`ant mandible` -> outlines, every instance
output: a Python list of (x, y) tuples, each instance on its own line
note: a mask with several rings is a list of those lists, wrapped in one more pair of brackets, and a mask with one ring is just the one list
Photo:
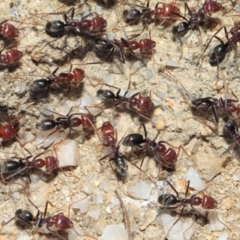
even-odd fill
[(43, 79), (34, 80), (30, 85), (29, 87), (30, 91), (30, 98), (27, 100), (30, 101), (39, 100), (39, 98), (47, 98), (49, 91), (50, 85), (55, 84), (61, 85), (61, 84), (65, 85), (69, 85), (69, 83), (77, 84), (78, 85), (82, 82), (85, 75), (83, 70), (79, 68), (75, 68), (71, 73), (72, 66), (71, 65), (69, 72), (70, 73), (59, 73), (57, 76), (56, 73), (58, 71), (59, 67), (58, 67), (53, 71), (51, 75)]
[(156, 46), (156, 42), (152, 40), (147, 38), (139, 40), (140, 41), (134, 40), (130, 40), (134, 38), (135, 38), (141, 34), (137, 34), (127, 40), (127, 39), (122, 38), (119, 40), (116, 39), (112, 40), (101, 38), (95, 40), (95, 45), (98, 51), (103, 51), (105, 54), (105, 51), (111, 51), (106, 60), (108, 62), (113, 56), (116, 50), (116, 48), (118, 48), (120, 53), (120, 58), (117, 58), (123, 63), (125, 63), (125, 51), (129, 51), (132, 56), (135, 56), (141, 60), (143, 60), (139, 57), (137, 57), (134, 51), (138, 49), (141, 55), (141, 56), (145, 56), (147, 57), (152, 55), (153, 51), (153, 50)]
[[(64, 17), (64, 19), (65, 23), (59, 20), (55, 21), (47, 22), (46, 27), (45, 25), (45, 30), (48, 35), (52, 37), (57, 38), (61, 37), (71, 30), (73, 30), (76, 32), (80, 33), (84, 33), (90, 36), (95, 36), (104, 33), (107, 25), (107, 21), (101, 17), (97, 16), (93, 18), (90, 20), (86, 19), (90, 14), (82, 18), (82, 20), (78, 21), (73, 20), (75, 8), (72, 8), (68, 11), (71, 11), (71, 20), (69, 21), (67, 16), (65, 12)], [(81, 6), (85, 4), (84, 2)]]
[[(149, 24), (155, 21), (156, 22), (159, 20), (163, 19), (162, 24), (166, 21), (174, 21), (178, 19), (177, 14), (180, 14), (180, 9), (174, 5), (176, 5), (176, 0), (172, 1), (174, 2), (168, 4), (166, 3), (158, 2), (153, 10), (150, 9), (149, 6), (150, 1), (148, 1), (146, 6), (141, 12), (137, 9), (132, 8), (124, 10), (123, 13), (123, 17), (125, 22), (129, 24), (135, 24), (139, 23), (140, 19), (143, 23), (144, 27)], [(162, 4), (161, 8), (158, 4)]]
[(19, 32), (17, 28), (11, 24), (6, 22), (9, 20), (4, 20), (4, 21), (0, 23), (0, 33), (3, 37), (8, 38), (14, 38), (19, 37)]
[[(70, 212), (70, 204), (69, 206), (68, 213), (68, 217), (66, 216), (62, 213), (55, 214), (54, 216), (46, 217), (48, 205), (50, 204), (53, 208), (54, 207), (52, 203), (49, 201), (46, 202), (45, 207), (44, 213), (41, 213), (35, 204), (28, 198), (29, 202), (37, 209), (37, 213), (35, 217), (33, 215), (30, 211), (21, 209), (19, 209), (15, 212), (15, 216), (13, 217), (9, 220), (5, 222), (5, 221), (1, 223), (2, 227), (3, 227), (13, 220), (15, 220), (15, 224), (21, 229), (23, 230), (27, 228), (34, 228), (33, 232), (34, 234), (37, 230), (45, 225), (48, 231), (63, 240), (66, 240), (57, 232), (61, 231), (65, 231), (71, 229), (79, 236), (84, 236), (77, 233), (77, 232), (74, 228), (74, 223), (70, 220), (69, 216)], [(96, 238), (89, 236), (85, 236), (91, 238), (96, 240)]]

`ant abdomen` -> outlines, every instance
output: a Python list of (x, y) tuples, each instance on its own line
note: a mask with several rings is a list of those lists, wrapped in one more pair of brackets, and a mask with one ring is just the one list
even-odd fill
[(57, 37), (62, 37), (65, 33), (66, 29), (65, 31), (66, 24), (64, 22), (57, 20), (55, 21), (47, 22), (46, 26), (45, 27), (45, 31), (49, 36), (59, 38)]
[(33, 217), (32, 213), (26, 210), (20, 209), (19, 209), (15, 212), (15, 216), (16, 218), (15, 223), (17, 227), (23, 230), (26, 229), (31, 228), (32, 226), (31, 222), (34, 221), (34, 217)]
[(134, 146), (139, 145), (146, 142), (146, 138), (145, 140), (141, 134), (130, 134), (124, 138), (122, 142), (123, 145), (126, 146)]
[(212, 52), (209, 57), (209, 64), (212, 66), (218, 66), (218, 64), (220, 64), (225, 58), (227, 52), (231, 49), (228, 43), (224, 44), (220, 44), (213, 48)]
[(20, 162), (12, 160), (8, 160), (8, 161), (3, 162), (5, 163), (0, 164), (0, 171), (3, 172), (7, 173), (15, 170), (19, 168), (19, 166), (20, 168), (22, 164)]
[(40, 91), (46, 91), (46, 90), (49, 85), (50, 81), (47, 79), (37, 79), (39, 80), (34, 80), (29, 86), (29, 88), (30, 92), (35, 93), (36, 91), (36, 93)]
[(123, 11), (123, 18), (126, 23), (131, 24), (136, 24), (140, 21), (141, 17), (141, 12), (139, 10), (131, 8), (132, 9), (127, 9)]
[(161, 194), (158, 198), (158, 202), (163, 206), (167, 208), (167, 207), (175, 204), (178, 203), (178, 200), (175, 195), (169, 194)]
[(116, 97), (114, 93), (112, 91), (108, 90), (99, 89), (97, 92), (97, 96), (103, 99), (103, 100), (110, 99), (114, 99)]
[(45, 119), (38, 123), (36, 123), (36, 128), (41, 131), (47, 131), (52, 129), (56, 127), (57, 125), (55, 121), (50, 119)]
[(125, 160), (124, 162), (123, 155), (122, 157), (120, 153), (119, 155), (115, 156), (109, 160), (112, 161), (113, 161), (115, 166), (116, 166), (115, 170), (116, 170), (118, 177), (123, 178), (125, 178), (127, 174), (128, 165), (127, 164)]

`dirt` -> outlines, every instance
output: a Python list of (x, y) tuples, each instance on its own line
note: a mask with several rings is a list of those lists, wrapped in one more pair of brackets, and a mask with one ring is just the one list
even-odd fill
[[(151, 120), (146, 122), (148, 137), (152, 140), (161, 131), (157, 139), (166, 142), (166, 147), (172, 147), (176, 150), (181, 145), (185, 151), (181, 150), (174, 171), (161, 171), (162, 180), (158, 178), (159, 169), (153, 159), (146, 157), (143, 163), (141, 177), (137, 168), (129, 162), (127, 177), (124, 182), (118, 179), (109, 162), (108, 157), (100, 164), (98, 160), (108, 153), (97, 134), (86, 136), (81, 131), (71, 135), (72, 139), (77, 142), (80, 157), (77, 166), (59, 171), (58, 176), (48, 182), (42, 181), (38, 174), (31, 174), (31, 183), (26, 185), (29, 180), (19, 178), (8, 184), (1, 184), (0, 200), (1, 222), (11, 219), (17, 209), (30, 209), (35, 216), (37, 209), (29, 202), (29, 198), (43, 213), (46, 202), (50, 201), (53, 205), (48, 208), (48, 217), (62, 211), (67, 215), (70, 208), (70, 217), (74, 224), (74, 229), (80, 234), (102, 239), (104, 230), (108, 225), (125, 223), (123, 215), (124, 211), (114, 190), (118, 190), (127, 212), (131, 234), (127, 239), (165, 239), (169, 237), (163, 227), (161, 215), (155, 221), (160, 205), (156, 200), (161, 193), (174, 193), (165, 180), (172, 183), (182, 197), (184, 196), (187, 184), (186, 174), (190, 168), (194, 168), (207, 189), (203, 191), (218, 201), (217, 209), (210, 211), (214, 218), (224, 223), (220, 228), (210, 231), (211, 223), (202, 224), (191, 211), (190, 207), (186, 208), (184, 216), (180, 218), (180, 222), (192, 222), (193, 236), (185, 239), (218, 239), (228, 233), (228, 239), (239, 239), (239, 230), (240, 205), (238, 204), (240, 175), (238, 146), (221, 155), (228, 148), (232, 141), (222, 137), (227, 114), (220, 114), (219, 124), (215, 124), (214, 117), (211, 111), (199, 113), (201, 118), (197, 118), (191, 107), (191, 100), (204, 97), (227, 98), (234, 98), (232, 91), (238, 97), (240, 89), (237, 83), (239, 74), (238, 52), (231, 51), (227, 58), (219, 67), (211, 67), (208, 62), (208, 55), (211, 49), (220, 42), (214, 38), (202, 56), (203, 50), (213, 35), (222, 25), (229, 30), (238, 19), (237, 5), (233, 9), (229, 1), (219, 1), (227, 9), (231, 9), (227, 14), (217, 13), (213, 15), (220, 19), (221, 23), (212, 29), (201, 29), (201, 37), (198, 31), (192, 31), (182, 41), (182, 59), (180, 41), (172, 39), (172, 24), (150, 24), (142, 33), (142, 23), (132, 26), (127, 25), (122, 18), (122, 11), (131, 3), (119, 3), (109, 8), (101, 7), (93, 0), (79, 8), (75, 7), (75, 18), (79, 19), (87, 14), (89, 9), (97, 12), (108, 21), (107, 29), (109, 36), (113, 34), (116, 39), (125, 38), (124, 31), (130, 36), (141, 34), (135, 39), (150, 38), (157, 43), (151, 58), (141, 61), (139, 52), (123, 64), (118, 58), (118, 53), (108, 62), (104, 61), (109, 53), (104, 53), (101, 59), (97, 54), (93, 39), (69, 34), (55, 40), (46, 34), (44, 28), (47, 21), (63, 19), (62, 12), (70, 13), (71, 1), (68, 6), (58, 1), (9, 1), (3, 0), (0, 4), (2, 20), (7, 19), (20, 30), (17, 48), (25, 54), (16, 68), (3, 67), (0, 72), (1, 102), (24, 109), (26, 107), (27, 114), (20, 119), (21, 127), (17, 139), (6, 147), (2, 147), (0, 152), (1, 164), (7, 159), (14, 157), (24, 158), (30, 154), (18, 144), (23, 142), (33, 156), (43, 152), (42, 158), (51, 154), (57, 157), (54, 145), (45, 150), (35, 144), (38, 131), (35, 126), (37, 122), (50, 116), (41, 114), (46, 108), (65, 116), (73, 105), (77, 112), (84, 112), (82, 98), (89, 96), (89, 105), (97, 106), (101, 101), (96, 95), (97, 89), (104, 88), (117, 92), (116, 89), (103, 85), (104, 83), (120, 88), (123, 95), (128, 90), (127, 96), (139, 92), (151, 95), (156, 108)], [(83, 85), (71, 89), (63, 88), (51, 89), (46, 103), (24, 104), (29, 97), (29, 84), (34, 80), (44, 78), (50, 74), (59, 66), (58, 72), (68, 72), (72, 64), (72, 70), (76, 67), (84, 69), (86, 76)], [(96, 127), (100, 128), (104, 121), (110, 121), (116, 129), (118, 141), (126, 134), (139, 132), (144, 135), (139, 116), (130, 110), (113, 108), (102, 109), (96, 117)], [(39, 228), (34, 235), (32, 229), (19, 230), (13, 221), (2, 227), (0, 239), (59, 239), (52, 234), (41, 234)], [(144, 191), (137, 200), (129, 195), (130, 188), (143, 181), (151, 191), (146, 200)], [(175, 4), (184, 12), (185, 2), (194, 10), (202, 5), (196, 1), (179, 1)], [(72, 230), (69, 230), (63, 239), (91, 239), (79, 236)], [(85, 197), (88, 207), (74, 207), (70, 204)], [(129, 155), (131, 148), (120, 145), (121, 152)], [(16, 90), (20, 83), (26, 84), (26, 90), (22, 92)], [(217, 35), (225, 41), (224, 30)], [(188, 196), (197, 193), (196, 189), (191, 188)], [(152, 0), (149, 7), (153, 8), (158, 1)], [(19, 110), (10, 110), (17, 117)], [(140, 166), (140, 160), (134, 160), (134, 164)], [(177, 208), (176, 220), (182, 208)], [(138, 5), (146, 5), (145, 1), (139, 1)], [(56, 114), (52, 114), (51, 118), (60, 117)], [(203, 120), (210, 116), (212, 121)], [(75, 2), (75, 6), (80, 6), (79, 2)], [(179, 239), (184, 239), (181, 232)], [(129, 90), (128, 85), (131, 77), (131, 82)], [(201, 58), (203, 62), (200, 67)], [(119, 239), (123, 239), (119, 234)]]

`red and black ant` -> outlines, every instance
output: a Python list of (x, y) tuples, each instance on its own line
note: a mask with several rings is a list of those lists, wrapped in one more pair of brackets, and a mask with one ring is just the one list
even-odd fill
[[(28, 179), (30, 183), (31, 181), (30, 173), (34, 170), (40, 171), (44, 173), (49, 176), (55, 174), (55, 171), (58, 167), (58, 159), (52, 156), (48, 156), (43, 159), (44, 158), (38, 158), (39, 156), (43, 154), (44, 153), (41, 153), (36, 156), (30, 161), (28, 160), (33, 156), (29, 156), (25, 158), (20, 158), (18, 161), (14, 160), (8, 160), (4, 162), (0, 165), (0, 170), (1, 170), (0, 174), (4, 183), (6, 183), (11, 179), (16, 176), (26, 176)], [(45, 166), (45, 170), (41, 169)]]
[(151, 56), (156, 45), (156, 42), (150, 39), (145, 38), (138, 41), (134, 40), (129, 40), (136, 37), (140, 35), (138, 34), (127, 40), (123, 38), (119, 40), (113, 39), (115, 40), (110, 40), (102, 38), (96, 39), (95, 42), (95, 46), (97, 49), (97, 51), (104, 52), (104, 55), (106, 51), (111, 51), (106, 60), (107, 61), (109, 61), (113, 56), (117, 48), (119, 49), (120, 55), (121, 56), (117, 58), (123, 63), (125, 63), (126, 53), (126, 51), (130, 52), (131, 56), (135, 56), (141, 60), (143, 60), (141, 58), (137, 57), (135, 53), (133, 52), (138, 49), (139, 49), (141, 56), (146, 57), (147, 57)]
[[(205, 1), (202, 7), (194, 14), (193, 15), (187, 3), (185, 3), (185, 9), (187, 9), (189, 13), (190, 17), (189, 19), (177, 13), (172, 13), (180, 17), (186, 21), (184, 21), (179, 23), (173, 27), (172, 32), (174, 37), (178, 38), (182, 46), (181, 36), (182, 38), (188, 31), (193, 30), (198, 30), (200, 34), (201, 33), (199, 27), (203, 25), (208, 21), (206, 20), (217, 20), (210, 17), (210, 14), (217, 12), (224, 9), (224, 7), (219, 3), (213, 0), (205, 0)], [(182, 52), (181, 54), (180, 58), (181, 60)]]
[[(162, 205), (160, 209), (176, 209), (182, 206), (182, 210), (181, 210), (179, 218), (175, 221), (169, 229), (168, 232), (167, 236), (171, 230), (178, 221), (183, 214), (184, 208), (188, 205), (196, 212), (201, 216), (205, 217), (206, 219), (206, 216), (195, 208), (195, 206), (201, 206), (203, 209), (208, 210), (216, 209), (217, 207), (217, 202), (212, 196), (203, 194), (203, 197), (199, 197), (197, 196), (198, 194), (203, 192), (205, 189), (195, 194), (194, 194), (189, 198), (187, 198), (188, 190), (189, 192), (190, 181), (188, 181), (186, 190), (185, 194), (185, 198), (181, 198), (179, 197), (179, 193), (177, 191), (170, 182), (167, 181), (168, 185), (173, 189), (176, 195), (172, 194), (161, 194), (158, 198), (158, 202)], [(218, 221), (228, 228), (229, 230), (229, 227), (228, 227), (218, 219)]]
[(69, 84), (73, 84), (78, 85), (82, 82), (85, 75), (83, 70), (79, 68), (75, 68), (71, 73), (72, 65), (69, 72), (70, 73), (59, 73), (57, 76), (56, 73), (59, 69), (58, 67), (53, 71), (51, 75), (43, 79), (34, 80), (34, 81), (30, 83), (29, 89), (30, 91), (30, 97), (27, 101), (33, 101), (38, 100), (42, 98), (46, 99), (49, 92), (50, 85), (55, 84), (66, 86), (69, 86)]
[[(146, 129), (145, 124), (141, 125), (143, 126), (145, 138), (140, 134), (136, 133), (130, 134), (125, 137), (122, 142), (122, 144), (126, 146), (130, 146), (135, 150), (139, 150), (139, 153), (144, 151), (147, 154), (156, 158), (157, 163), (159, 163), (163, 166), (169, 169), (174, 169), (175, 167), (175, 163), (176, 163), (179, 152), (182, 147), (180, 146), (177, 153), (176, 152), (173, 148), (168, 148), (168, 150), (164, 144), (164, 143), (168, 143), (165, 141), (161, 141), (157, 142), (155, 141), (159, 134), (159, 132), (153, 140), (151, 140), (147, 137), (147, 133)], [(140, 166), (142, 166), (144, 159), (143, 160)]]
[[(45, 225), (48, 231), (55, 235), (56, 236), (60, 239), (64, 240), (66, 239), (57, 232), (61, 231), (65, 231), (70, 229), (74, 230), (74, 232), (78, 235), (83, 237), (74, 229), (74, 225), (72, 221), (71, 221), (69, 217), (70, 213), (70, 205), (68, 211), (68, 216), (66, 216), (62, 213), (58, 213), (53, 216), (46, 217), (47, 213), (47, 209), (49, 204), (53, 207), (54, 207), (52, 203), (49, 201), (46, 202), (44, 213), (41, 213), (39, 210), (32, 201), (28, 198), (29, 202), (37, 209), (37, 213), (35, 217), (33, 215), (30, 211), (22, 209), (18, 209), (15, 213), (15, 216), (13, 217), (9, 220), (1, 223), (2, 227), (2, 228), (7, 224), (13, 220), (15, 220), (15, 222), (16, 226), (22, 230), (26, 229), (30, 229), (33, 228), (33, 233), (34, 233)], [(91, 238), (96, 240), (96, 238), (89, 236), (84, 236)]]
[(213, 114), (216, 122), (217, 124), (219, 121), (219, 109), (223, 110), (223, 111), (231, 113), (236, 112), (237, 115), (240, 115), (240, 104), (236, 105), (234, 103), (239, 101), (236, 99), (227, 99), (219, 98), (219, 99), (211, 97), (204, 97), (206, 98), (201, 98), (193, 100), (192, 101), (193, 108), (194, 107), (204, 110), (211, 108)]
[[(123, 11), (123, 17), (125, 22), (129, 24), (136, 24), (140, 22), (141, 20), (144, 25), (145, 26), (153, 22), (157, 23), (160, 20), (162, 20), (161, 24), (162, 24), (166, 21), (176, 21), (178, 18), (177, 14), (180, 14), (180, 10), (176, 5), (176, 0), (172, 1), (174, 2), (168, 4), (166, 3), (158, 2), (153, 10), (150, 9), (149, 6), (150, 1), (148, 1), (146, 7), (145, 6), (141, 12), (137, 9), (133, 8), (127, 9)], [(158, 4), (162, 4), (161, 8)]]
[(107, 21), (101, 17), (97, 16), (91, 19), (92, 20), (86, 19), (90, 14), (84, 17), (79, 21), (75, 20), (73, 20), (75, 8), (72, 8), (68, 11), (71, 11), (71, 20), (69, 20), (65, 12), (64, 17), (64, 19), (65, 23), (59, 20), (48, 22), (47, 23), (45, 27), (45, 30), (48, 35), (52, 37), (57, 38), (61, 37), (71, 30), (78, 33), (83, 33), (90, 36), (95, 36), (104, 33), (107, 25)]
[(6, 22), (9, 20), (4, 20), (4, 21), (0, 23), (0, 33), (3, 37), (8, 39), (9, 38), (15, 38), (19, 37), (19, 32), (17, 28), (11, 24)]
[[(76, 113), (70, 114), (73, 108), (74, 107), (72, 107), (67, 115), (65, 116), (55, 112), (48, 110), (49, 111), (56, 114), (60, 116), (54, 120), (50, 119), (45, 119), (40, 122), (36, 124), (36, 128), (41, 131), (47, 131), (53, 129), (57, 129), (50, 134), (52, 134), (56, 132), (57, 131), (64, 131), (65, 129), (69, 129), (69, 136), (71, 132), (72, 131), (79, 131), (73, 128), (77, 127), (82, 126), (83, 131), (88, 135), (94, 132), (96, 120), (94, 116), (85, 108), (88, 112), (89, 113)], [(79, 117), (74, 117), (76, 116), (81, 116)]]
[(129, 106), (129, 108), (136, 112), (139, 116), (144, 118), (145, 119), (149, 120), (149, 119), (152, 115), (156, 107), (152, 101), (151, 98), (151, 94), (148, 96), (144, 95), (139, 92), (138, 92), (134, 94), (130, 97), (126, 97), (129, 88), (131, 83), (131, 79), (130, 79), (127, 90), (124, 94), (125, 95), (120, 95), (120, 93), (121, 89), (117, 88), (117, 87), (106, 84), (104, 85), (118, 89), (117, 93), (115, 95), (111, 90), (103, 89), (99, 89), (97, 92), (97, 96), (101, 97), (103, 100), (105, 105), (110, 105), (114, 104), (116, 107), (121, 104), (124, 104)]
[[(205, 52), (209, 46), (213, 38), (215, 38), (222, 43), (218, 45), (212, 49), (209, 58), (209, 64), (212, 66), (217, 66), (217, 76), (219, 72), (219, 65), (225, 58), (228, 53), (234, 49), (237, 43), (240, 39), (240, 22), (236, 22), (234, 28), (233, 26), (230, 30), (231, 37), (228, 36), (228, 34), (227, 30), (225, 26), (220, 28), (210, 39), (203, 52), (201, 59), (200, 65), (200, 67), (203, 61), (203, 57)], [(223, 28), (227, 41), (224, 43), (217, 35)]]
[(110, 158), (109, 162), (113, 162), (114, 164), (113, 172), (114, 170), (120, 179), (124, 179), (126, 178), (128, 166), (125, 160), (127, 160), (126, 156), (119, 152), (119, 147), (120, 141), (117, 145), (117, 140), (115, 137), (116, 133), (114, 128), (110, 122), (108, 121), (107, 121), (103, 123), (100, 129), (103, 137), (106, 142), (104, 145), (111, 147), (112, 151), (111, 153), (105, 156), (98, 161), (101, 163), (101, 161), (110, 156), (112, 155), (114, 156)]

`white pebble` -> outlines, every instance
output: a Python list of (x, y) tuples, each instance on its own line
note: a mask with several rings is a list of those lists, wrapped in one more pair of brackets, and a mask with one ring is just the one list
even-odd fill
[(107, 37), (109, 40), (113, 40), (115, 37), (115, 33), (111, 32), (109, 32), (107, 33)]
[(152, 191), (151, 186), (144, 182), (145, 181), (140, 180), (136, 185), (128, 188), (128, 192), (129, 196), (130, 196), (136, 199), (141, 199), (146, 200), (150, 197), (151, 191)]
[(17, 240), (30, 240), (30, 237), (28, 233), (21, 233), (17, 235)]
[(153, 76), (152, 70), (147, 68), (146, 71), (146, 79), (148, 80), (152, 78)]
[(73, 196), (72, 201), (73, 202), (72, 207), (74, 209), (79, 209), (82, 214), (86, 213), (88, 210), (89, 206), (89, 202), (88, 198), (84, 198), (87, 196), (84, 194), (77, 194)]
[(128, 239), (128, 237), (126, 229), (125, 229), (123, 224), (114, 224), (107, 226), (104, 228), (102, 236), (98, 239), (101, 240), (124, 240)]
[(78, 149), (78, 145), (76, 141), (68, 139), (69, 140), (65, 140), (60, 143), (55, 145), (55, 146), (57, 157), (59, 161), (59, 167), (65, 167), (74, 166), (74, 167), (78, 165), (78, 161), (80, 158), (79, 152)]
[(183, 223), (181, 219), (179, 219), (179, 220), (173, 227), (173, 225), (178, 218), (178, 217), (175, 218), (168, 214), (161, 214), (161, 216), (160, 216), (163, 227), (164, 232), (168, 239), (169, 240), (190, 240), (194, 233), (194, 230), (193, 225), (191, 228), (192, 223), (193, 223), (191, 219), (186, 220), (186, 218)]
[(93, 202), (97, 205), (104, 203), (103, 202), (103, 198), (102, 194), (99, 189), (95, 189), (94, 191), (95, 195), (93, 199)]
[(186, 180), (189, 181), (190, 181), (190, 187), (198, 191), (200, 191), (204, 189), (205, 189), (205, 187), (203, 182), (198, 173), (191, 167), (191, 169), (190, 167), (186, 174)]
[(95, 12), (100, 15), (103, 13), (102, 9), (103, 8), (97, 5), (95, 5)]
[(96, 209), (91, 211), (90, 211), (86, 214), (96, 220), (98, 219), (100, 215), (100, 211)]
[(218, 211), (217, 213), (214, 211), (209, 211), (208, 215), (209, 223), (209, 230), (212, 231), (220, 231), (224, 229), (226, 227), (220, 222), (224, 222), (223, 221), (222, 213), (221, 215)]
[(20, 95), (24, 93), (25, 93), (26, 89), (26, 83), (25, 82), (21, 82), (17, 84), (15, 90), (15, 94)]
[(227, 240), (229, 236), (229, 234), (227, 233), (223, 233), (219, 236), (218, 240)]
[(52, 143), (54, 143), (59, 136), (59, 132), (58, 131), (54, 132), (56, 133), (50, 134), (56, 130), (54, 129), (55, 130), (43, 131), (39, 131), (37, 132), (35, 144), (36, 144), (37, 148), (41, 148), (43, 146), (45, 148), (49, 147)]

